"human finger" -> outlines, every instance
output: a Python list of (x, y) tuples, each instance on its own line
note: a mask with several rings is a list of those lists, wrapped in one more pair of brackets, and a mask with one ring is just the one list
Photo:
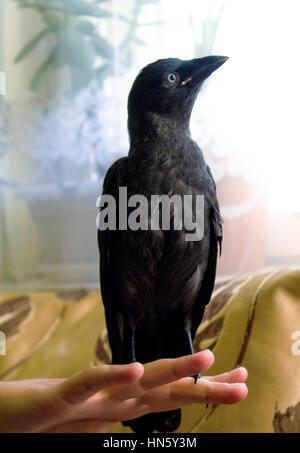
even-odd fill
[(120, 393), (117, 388), (110, 391), (110, 396), (119, 400), (123, 401), (127, 399), (136, 398), (151, 389), (165, 385), (185, 377), (197, 374), (207, 370), (214, 363), (214, 356), (212, 352), (208, 350), (205, 350), (198, 353), (173, 359), (163, 359), (144, 364), (144, 374), (140, 379), (130, 385), (128, 385)]
[(98, 392), (105, 388), (117, 385), (129, 384), (139, 379), (143, 375), (144, 369), (142, 364), (137, 362), (127, 365), (106, 365), (89, 367), (85, 370), (75, 374), (57, 386), (55, 390), (56, 394), (60, 399), (69, 404), (79, 404), (91, 397)]
[(212, 376), (205, 376), (201, 377), (199, 381), (202, 379), (215, 382), (236, 383), (242, 383), (246, 381), (248, 376), (248, 373), (245, 367), (240, 367), (233, 370), (218, 375)]

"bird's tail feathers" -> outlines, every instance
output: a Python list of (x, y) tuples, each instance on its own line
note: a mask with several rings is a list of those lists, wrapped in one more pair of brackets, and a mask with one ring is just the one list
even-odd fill
[[(147, 363), (158, 359), (167, 358), (175, 358), (181, 356), (190, 354), (191, 350), (187, 334), (184, 328), (184, 316), (182, 314), (174, 316), (172, 320), (169, 319), (156, 324), (155, 330), (151, 330), (151, 327), (137, 327), (135, 334), (135, 350), (136, 360), (142, 363)], [(133, 420), (123, 422), (123, 426), (129, 426), (137, 433), (152, 433), (153, 431), (166, 432), (170, 432), (174, 431), (179, 427), (181, 420), (181, 409), (148, 414)]]
[(144, 434), (149, 433), (153, 433), (154, 431), (165, 432), (171, 432), (176, 430), (180, 426), (181, 420), (181, 409), (178, 409), (169, 411), (156, 413), (150, 413), (136, 419), (121, 422), (125, 426), (130, 426), (134, 432)]

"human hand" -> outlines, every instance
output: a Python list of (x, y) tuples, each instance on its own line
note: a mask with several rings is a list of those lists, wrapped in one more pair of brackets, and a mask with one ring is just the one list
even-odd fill
[(117, 421), (133, 419), (151, 412), (167, 411), (195, 403), (235, 404), (247, 397), (247, 388), (245, 382), (248, 374), (244, 367), (216, 376), (202, 376), (195, 385), (194, 379), (189, 377), (198, 373), (202, 373), (211, 367), (214, 361), (214, 356), (208, 349), (195, 354), (174, 359), (164, 359), (145, 364), (135, 363), (128, 365), (103, 365), (91, 367), (66, 379), (38, 379), (4, 382), (0, 382), (0, 432), (62, 432), (66, 433), (83, 432), (108, 432)]

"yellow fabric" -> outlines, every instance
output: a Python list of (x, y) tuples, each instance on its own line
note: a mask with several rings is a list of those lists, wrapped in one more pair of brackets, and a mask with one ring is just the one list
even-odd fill
[[(211, 302), (208, 306), (202, 323), (197, 333), (194, 344), (196, 350), (208, 347), (212, 349), (216, 358), (215, 363), (207, 374), (218, 374), (242, 364), (249, 372), (248, 386), (249, 394), (246, 400), (239, 404), (231, 406), (219, 405), (191, 405), (183, 409), (182, 422), (178, 432), (300, 432), (300, 356), (297, 349), (295, 332), (300, 331), (300, 269), (268, 272), (257, 275), (245, 275), (217, 286)], [(66, 377), (94, 363), (109, 363), (110, 357), (104, 315), (99, 292), (80, 290), (66, 292), (0, 293), (0, 330), (6, 334), (6, 356), (0, 355), (0, 379), (5, 380), (45, 377)], [(118, 423), (111, 432), (132, 432)]]

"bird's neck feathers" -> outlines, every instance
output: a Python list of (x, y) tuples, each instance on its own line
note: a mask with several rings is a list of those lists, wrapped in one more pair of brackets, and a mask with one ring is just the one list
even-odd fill
[(181, 118), (165, 116), (151, 112), (148, 113), (138, 114), (128, 116), (128, 127), (130, 142), (132, 145), (145, 143), (152, 139), (161, 140), (169, 140), (176, 137), (183, 139), (187, 136), (190, 136), (189, 121), (190, 123), (190, 115)]

